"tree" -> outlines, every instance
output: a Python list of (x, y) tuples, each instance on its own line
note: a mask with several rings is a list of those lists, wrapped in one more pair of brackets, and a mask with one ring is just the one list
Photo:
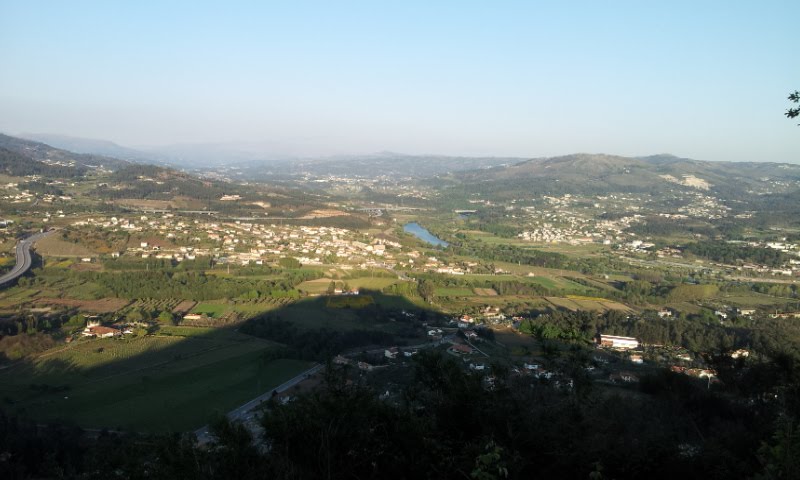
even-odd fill
[(145, 315), (142, 310), (137, 308), (132, 310), (126, 315), (126, 319), (130, 322), (142, 322), (146, 319)]
[(760, 480), (790, 478), (797, 478), (800, 473), (800, 430), (792, 417), (780, 417), (777, 423), (777, 427), (771, 442), (764, 442), (758, 452), (759, 458), (764, 466), (764, 472), (755, 478)]
[(278, 263), (281, 267), (289, 269), (298, 269), (301, 267), (301, 263), (296, 259), (292, 257), (286, 257), (279, 259)]
[(430, 280), (425, 279), (419, 282), (418, 288), (418, 292), (423, 299), (427, 301), (431, 300), (434, 294), (435, 286)]
[[(792, 119), (800, 116), (800, 107), (795, 107), (793, 108), (789, 108), (785, 114), (788, 118)], [(796, 104), (800, 103), (800, 91), (796, 90), (787, 97), (792, 102)]]
[(172, 324), (177, 325), (179, 322), (179, 317), (175, 316), (170, 312), (165, 310), (160, 313), (158, 317), (159, 321), (164, 324)]

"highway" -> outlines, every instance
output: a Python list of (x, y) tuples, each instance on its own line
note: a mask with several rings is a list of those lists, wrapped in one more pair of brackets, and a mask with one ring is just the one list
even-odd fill
[(18, 243), (15, 248), (16, 256), (16, 264), (11, 271), (0, 277), (0, 288), (12, 283), (30, 269), (32, 262), (31, 249), (35, 242), (53, 233), (54, 230), (38, 233), (29, 236)]

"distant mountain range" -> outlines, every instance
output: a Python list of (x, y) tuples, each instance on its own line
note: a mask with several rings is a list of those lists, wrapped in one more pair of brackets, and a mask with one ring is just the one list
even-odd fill
[(463, 171), (483, 169), (502, 166), (512, 165), (525, 159), (520, 158), (500, 157), (471, 157), (428, 155), (411, 155), (389, 152), (380, 152), (375, 154), (363, 155), (324, 157), (324, 158), (296, 160), (291, 166), (293, 173), (308, 173), (316, 175), (357, 176), (374, 178), (379, 176), (396, 177), (410, 177), (423, 178)]
[(46, 165), (57, 166), (76, 169), (77, 173), (95, 169), (106, 169), (113, 170), (132, 164), (129, 161), (110, 156), (100, 155), (92, 153), (77, 153), (59, 148), (40, 142), (0, 134), (0, 151), (9, 152), (20, 156), (27, 161), (39, 162)]
[(688, 191), (707, 192), (732, 198), (739, 196), (773, 194), (800, 189), (800, 165), (759, 162), (715, 162), (694, 160), (667, 155), (659, 155), (643, 157), (627, 157), (597, 154), (574, 154), (565, 156), (527, 160), (513, 165), (457, 173), (439, 178), (440, 182), (461, 188), (469, 187), (477, 191), (503, 193), (512, 197), (522, 190), (541, 194), (633, 192), (659, 193), (672, 189)]
[(105, 140), (90, 139), (59, 135), (25, 133), (21, 137), (78, 153), (108, 156), (135, 162), (159, 164), (200, 172), (207, 171), (224, 172), (233, 178), (244, 180), (265, 180), (277, 176), (293, 176), (309, 174), (317, 176), (335, 175), (348, 176), (379, 177), (383, 175), (421, 178), (465, 170), (478, 169), (517, 163), (526, 159), (507, 157), (474, 157), (419, 155), (384, 152), (362, 155), (345, 155), (309, 158), (276, 153), (269, 143), (229, 143), (179, 144), (134, 149)]
[(80, 138), (53, 134), (26, 134), (19, 135), (21, 138), (38, 142), (62, 149), (81, 154), (88, 154), (106, 156), (134, 162), (144, 162), (146, 163), (158, 160), (156, 156), (143, 151), (121, 146), (113, 142), (104, 140)]
[[(166, 147), (165, 153), (147, 152), (118, 145), (112, 142), (54, 135), (29, 134), (30, 140), (0, 134), (0, 149), (19, 154), (36, 161), (79, 169), (104, 168), (113, 170), (136, 163), (167, 165), (196, 172), (217, 173), (216, 177), (245, 181), (268, 181), (275, 178), (310, 176), (314, 177), (339, 176), (377, 178), (383, 176), (396, 179), (415, 178), (437, 188), (455, 188), (512, 198), (522, 192), (539, 194), (637, 192), (659, 193), (672, 191), (705, 192), (726, 198), (739, 199), (750, 196), (783, 194), (800, 190), (800, 165), (759, 162), (714, 162), (689, 159), (665, 154), (642, 157), (628, 157), (599, 154), (576, 154), (557, 157), (530, 159), (507, 157), (472, 157), (417, 155), (383, 152), (373, 154), (300, 159), (296, 158), (267, 159), (248, 149), (237, 151), (234, 145), (218, 144)], [(197, 149), (206, 151), (203, 162), (195, 162), (195, 157), (181, 157)]]
[(259, 144), (239, 143), (216, 143), (176, 144), (133, 148), (105, 140), (83, 138), (53, 134), (25, 133), (19, 137), (48, 144), (60, 148), (79, 153), (86, 153), (111, 156), (132, 161), (165, 165), (189, 169), (212, 169), (234, 164), (248, 164), (253, 163), (262, 164), (293, 159), (293, 156), (270, 152), (270, 145), (263, 143)]

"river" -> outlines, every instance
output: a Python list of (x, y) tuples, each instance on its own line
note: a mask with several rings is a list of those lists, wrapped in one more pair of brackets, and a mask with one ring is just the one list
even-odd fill
[(403, 226), (405, 232), (410, 233), (420, 239), (426, 242), (435, 246), (447, 247), (449, 243), (438, 238), (422, 226), (415, 222), (411, 222)]

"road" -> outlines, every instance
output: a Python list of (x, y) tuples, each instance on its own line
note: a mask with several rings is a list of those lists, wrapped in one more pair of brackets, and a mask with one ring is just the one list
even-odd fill
[[(324, 366), (321, 364), (315, 364), (314, 366), (275, 388), (270, 390), (229, 412), (226, 416), (232, 421), (240, 421), (245, 420), (250, 411), (273, 396), (273, 392), (281, 393), (293, 387), (304, 380), (320, 371)], [(210, 432), (209, 426), (207, 425), (195, 431), (196, 438), (199, 444), (205, 444), (212, 440), (213, 436)]]
[[(314, 366), (275, 388), (270, 390), (229, 412), (226, 416), (232, 421), (244, 421), (251, 420), (253, 416), (252, 410), (272, 397), (274, 392), (281, 393), (291, 388), (322, 370), (325, 366), (321, 364), (315, 364)], [(201, 445), (210, 442), (213, 438), (208, 425), (206, 425), (195, 431), (197, 442)], [(417, 345), (402, 347), (405, 349), (417, 349), (429, 347), (434, 347), (452, 341), (455, 335), (448, 335), (440, 340)], [(385, 349), (385, 347), (367, 351), (367, 353), (382, 353)], [(351, 356), (362, 353), (361, 349), (357, 352), (353, 352), (342, 354), (345, 356)]]
[(16, 264), (11, 271), (0, 277), (0, 287), (12, 283), (31, 268), (32, 263), (31, 248), (35, 242), (53, 233), (54, 229), (50, 231), (44, 232), (31, 235), (21, 241), (17, 244), (15, 249), (16, 255)]

